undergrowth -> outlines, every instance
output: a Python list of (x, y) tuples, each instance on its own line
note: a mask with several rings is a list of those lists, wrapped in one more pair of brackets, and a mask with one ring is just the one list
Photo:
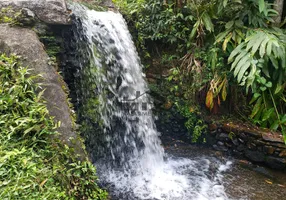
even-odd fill
[(33, 81), (40, 76), (31, 76), (28, 69), (20, 65), (16, 56), (12, 55), (8, 57), (4, 54), (0, 56), (0, 161), (0, 199), (67, 199), (107, 199), (107, 193), (96, 185), (97, 180), (95, 167), (88, 161), (79, 161), (74, 155), (73, 150), (56, 139), (58, 134), (56, 130), (59, 124), (54, 122), (53, 118), (49, 114), (42, 96), (43, 90)]

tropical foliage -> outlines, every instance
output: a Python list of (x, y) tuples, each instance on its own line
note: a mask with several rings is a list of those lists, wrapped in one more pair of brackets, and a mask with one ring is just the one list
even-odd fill
[(223, 101), (231, 101), (232, 97), (240, 95), (242, 90), (248, 103), (242, 114), (248, 117), (253, 123), (282, 132), (286, 142), (286, 109), (285, 105), (286, 69), (286, 56), (285, 52), (286, 42), (285, 24), (273, 23), (279, 13), (274, 9), (273, 1), (261, 0), (191, 0), (187, 1), (177, 0), (142, 0), (138, 1), (130, 0), (116, 0), (114, 1), (125, 15), (136, 39), (138, 48), (143, 50), (146, 58), (152, 54), (161, 52), (157, 49), (164, 49), (166, 54), (170, 59), (170, 66), (168, 81), (173, 85), (170, 92), (177, 94), (182, 93), (183, 98), (194, 101), (199, 93), (204, 94), (206, 107), (216, 114)]
[(16, 56), (10, 56), (0, 55), (0, 158), (0, 199), (102, 199), (106, 199), (107, 194), (97, 186), (94, 166), (89, 161), (80, 161), (75, 157), (73, 149), (57, 141), (58, 134), (55, 129), (61, 124), (54, 122), (53, 118), (50, 117), (42, 96), (43, 92), (40, 87), (34, 83), (35, 78), (41, 78), (30, 75), (28, 69), (20, 65)]

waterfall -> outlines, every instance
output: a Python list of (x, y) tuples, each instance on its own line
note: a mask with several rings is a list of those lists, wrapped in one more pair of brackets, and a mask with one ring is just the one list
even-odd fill
[(228, 199), (221, 184), (221, 173), (231, 164), (222, 165), (215, 175), (210, 178), (207, 172), (212, 162), (208, 159), (194, 160), (183, 158), (174, 158), (166, 155), (160, 141), (151, 110), (153, 106), (152, 101), (148, 94), (148, 87), (145, 80), (140, 60), (125, 21), (120, 13), (110, 12), (97, 12), (78, 5), (71, 5), (74, 14), (76, 47), (78, 54), (74, 57), (79, 60), (79, 65), (74, 76), (77, 87), (77, 100), (83, 126), (93, 126), (92, 130), (86, 128), (87, 148), (92, 155), (102, 184), (108, 188), (113, 197), (124, 200), (131, 199), (164, 199), (173, 200), (178, 199), (182, 200), (197, 199)]

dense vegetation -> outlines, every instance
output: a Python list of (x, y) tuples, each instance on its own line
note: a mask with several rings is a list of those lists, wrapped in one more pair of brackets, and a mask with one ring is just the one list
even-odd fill
[[(261, 0), (190, 0), (186, 1), (178, 0), (113, 0), (126, 18), (135, 38), (137, 46), (147, 61), (152, 59), (157, 54), (162, 63), (169, 68), (166, 80), (170, 94), (170, 99), (176, 103), (178, 97), (184, 100), (188, 106), (198, 102), (198, 97), (203, 96), (205, 106), (214, 114), (218, 113), (223, 104), (227, 106), (228, 110), (262, 127), (268, 128), (282, 132), (286, 142), (286, 51), (286, 40), (285, 21), (277, 20), (277, 15), (280, 20), (283, 14), (276, 11), (273, 1)], [(190, 113), (194, 109), (190, 108)]]
[(73, 149), (57, 140), (58, 134), (55, 129), (61, 124), (55, 124), (53, 118), (49, 116), (48, 111), (41, 96), (43, 92), (39, 86), (33, 82), (37, 77), (31, 76), (28, 69), (20, 65), (16, 56), (10, 56), (0, 55), (0, 158), (0, 199), (95, 199), (106, 199), (107, 195), (105, 191), (101, 190), (96, 183), (97, 178), (94, 166), (88, 161), (80, 161), (75, 155)]

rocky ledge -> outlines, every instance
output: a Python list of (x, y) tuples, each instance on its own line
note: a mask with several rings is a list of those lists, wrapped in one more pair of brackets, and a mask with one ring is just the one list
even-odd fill
[(11, 7), (14, 9), (27, 9), (34, 13), (37, 18), (43, 22), (49, 24), (68, 24), (70, 23), (69, 16), (69, 12), (67, 8), (65, 0), (0, 0), (0, 11), (1, 9), (2, 8)]
[(225, 152), (229, 152), (238, 156), (245, 157), (251, 161), (257, 163), (262, 163), (267, 165), (272, 168), (286, 170), (286, 146), (280, 133), (272, 131), (267, 129), (263, 129), (249, 125), (230, 122), (232, 123), (223, 123), (217, 124), (215, 123), (209, 124), (210, 133), (207, 140), (209, 144), (213, 145), (214, 149)]

